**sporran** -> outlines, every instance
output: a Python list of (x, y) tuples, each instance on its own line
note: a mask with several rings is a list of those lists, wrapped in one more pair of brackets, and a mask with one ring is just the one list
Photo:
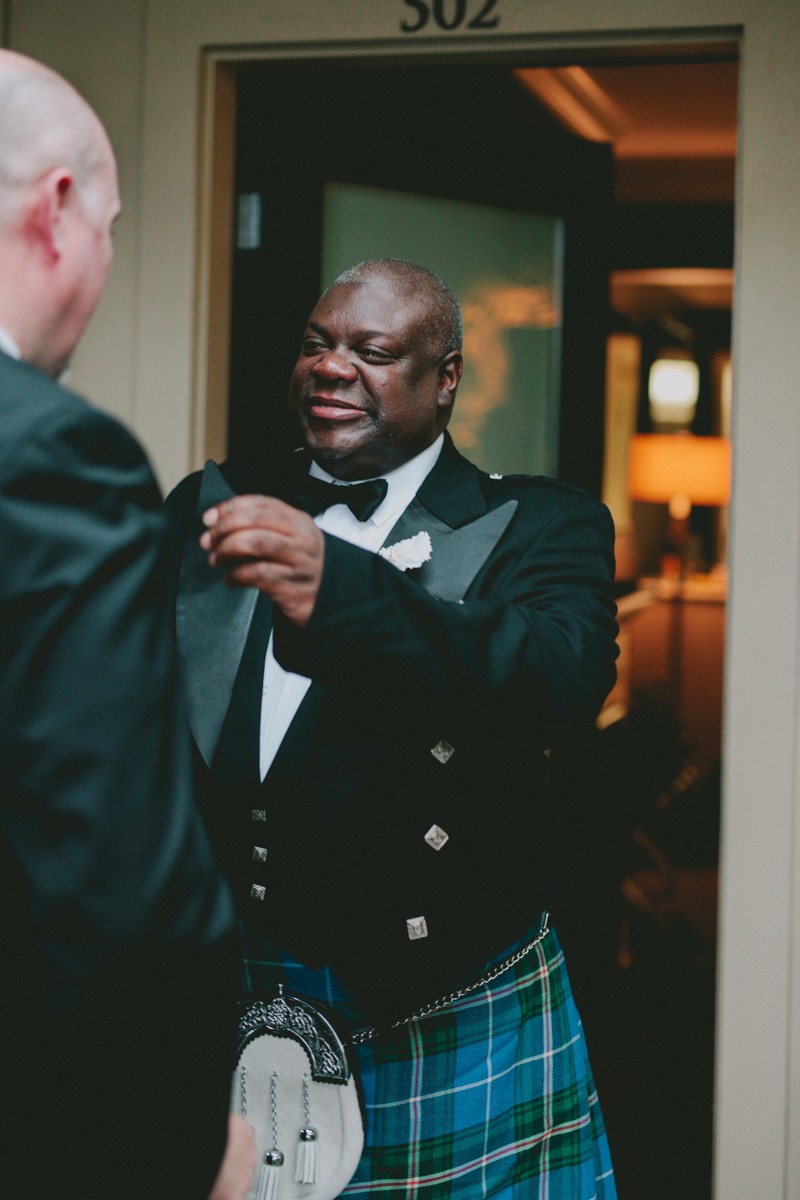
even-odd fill
[(281, 984), (273, 1000), (250, 1000), (239, 1007), (236, 1062), (232, 1088), (232, 1109), (240, 1112), (254, 1127), (258, 1162), (248, 1200), (334, 1200), (353, 1177), (364, 1145), (364, 1114), (357, 1080), (342, 1037), (335, 1028), (331, 1014), (315, 1001), (289, 994)]

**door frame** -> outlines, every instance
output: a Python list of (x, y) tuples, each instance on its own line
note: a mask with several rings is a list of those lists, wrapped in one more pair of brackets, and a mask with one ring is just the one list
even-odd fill
[[(800, 193), (800, 147), (794, 133), (800, 102), (795, 62), (800, 43), (800, 7), (792, 0), (618, 0), (504, 0), (504, 32), (479, 38), (426, 36), (412, 44), (397, 31), (397, 2), (352, 0), (345, 4), (306, 0), (302, 6), (248, 2), (218, 6), (207, 0), (150, 0), (148, 22), (141, 172), (141, 264), (137, 341), (138, 427), (163, 454), (162, 473), (172, 474), (191, 448), (192, 466), (219, 435), (220, 363), (224, 361), (219, 321), (224, 305), (222, 225), (230, 231), (231, 201), (214, 166), (225, 152), (230, 65), (243, 58), (393, 60), (434, 55), (464, 61), (525, 55), (532, 61), (588, 61), (602, 53), (682, 44), (704, 47), (737, 39), (740, 49), (740, 151), (737, 169), (734, 322), (734, 470), (730, 546), (731, 576), (725, 684), (722, 868), (716, 1091), (715, 1194), (720, 1200), (800, 1196), (800, 1061), (800, 958), (794, 943), (800, 924), (800, 835), (795, 817), (800, 771), (798, 680), (800, 676), (800, 407), (796, 400), (800, 347), (795, 326), (797, 281), (800, 276), (800, 236), (795, 219)], [(187, 411), (164, 438), (164, 398), (191, 394), (192, 434)]]

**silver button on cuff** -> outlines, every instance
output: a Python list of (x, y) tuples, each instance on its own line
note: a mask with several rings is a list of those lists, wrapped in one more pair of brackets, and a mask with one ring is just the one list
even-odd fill
[(254, 846), (252, 854), (253, 861), (263, 863), (267, 860), (268, 851), (266, 847), (258, 846)]
[(440, 827), (436, 824), (433, 824), (424, 836), (425, 842), (435, 850), (440, 851), (449, 840), (449, 835)]
[(266, 822), (267, 818), (267, 814), (265, 809), (253, 809), (251, 812), (251, 818), (253, 822)]
[(257, 901), (264, 901), (266, 896), (266, 887), (256, 884), (252, 884), (250, 891), (250, 898)]
[(406, 923), (408, 936), (410, 940), (416, 940), (424, 938), (428, 936), (428, 930), (426, 918), (423, 916), (407, 919)]
[(455, 748), (450, 743), (442, 738), (436, 745), (432, 747), (430, 751), (434, 758), (441, 763), (446, 764), (455, 752)]

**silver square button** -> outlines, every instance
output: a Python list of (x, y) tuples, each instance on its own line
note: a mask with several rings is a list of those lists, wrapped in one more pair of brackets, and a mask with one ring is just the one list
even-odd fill
[(250, 891), (250, 896), (253, 900), (260, 901), (264, 901), (266, 896), (266, 889), (264, 886), (257, 884), (252, 884)]
[(267, 818), (266, 810), (262, 809), (253, 809), (251, 812), (251, 818), (253, 822), (266, 822)]
[(254, 846), (252, 854), (253, 861), (262, 863), (267, 861), (268, 851), (266, 847), (258, 846)]
[(455, 752), (455, 748), (446, 740), (442, 739), (435, 746), (431, 748), (431, 753), (441, 764), (446, 764)]
[(425, 842), (435, 850), (440, 851), (449, 840), (449, 836), (439, 825), (433, 824), (427, 832), (424, 837)]
[(406, 920), (408, 936), (410, 940), (417, 940), (428, 936), (428, 929), (426, 920), (424, 916), (414, 917)]

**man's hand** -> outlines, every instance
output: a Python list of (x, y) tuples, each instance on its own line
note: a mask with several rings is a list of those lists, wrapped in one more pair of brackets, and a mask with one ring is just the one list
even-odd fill
[(322, 576), (324, 557), (324, 536), (308, 515), (274, 498), (254, 495), (236, 497), (207, 511), (202, 518), (207, 529), (200, 539), (201, 547), (208, 552), (209, 563), (225, 572), (226, 582), (234, 586), (256, 587), (268, 594), (291, 622), (299, 626), (307, 626), (315, 604)]
[(228, 1137), (224, 1156), (217, 1176), (208, 1200), (242, 1200), (249, 1192), (256, 1161), (256, 1156), (253, 1127), (238, 1113), (230, 1113), (228, 1124)]

